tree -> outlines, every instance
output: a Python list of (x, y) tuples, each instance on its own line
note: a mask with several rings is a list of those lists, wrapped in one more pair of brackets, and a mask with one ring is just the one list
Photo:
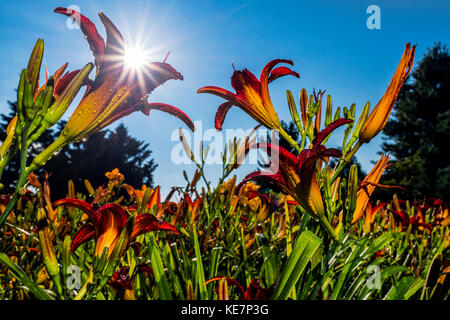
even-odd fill
[[(138, 140), (130, 136), (126, 127), (122, 123), (114, 130), (103, 130), (93, 135), (87, 140), (69, 145), (47, 162), (45, 166), (38, 174), (44, 170), (50, 173), (49, 180), (53, 199), (65, 197), (67, 192), (67, 183), (69, 179), (74, 180), (75, 190), (84, 190), (84, 180), (88, 179), (94, 187), (106, 183), (105, 172), (118, 168), (120, 172), (124, 174), (126, 183), (138, 187), (145, 183), (148, 187), (153, 185), (153, 173), (157, 165), (151, 157), (152, 152), (149, 148), (149, 144)], [(30, 147), (29, 153), (35, 155), (54, 140), (65, 125), (61, 122), (57, 129), (51, 130)], [(2, 178), (5, 183), (5, 192), (11, 192), (18, 174), (19, 164), (16, 156), (6, 168)], [(4, 139), (6, 127), (12, 117), (13, 113), (7, 116), (3, 115), (0, 127), (0, 139)], [(13, 111), (15, 104), (11, 104)]]
[[(383, 152), (388, 153), (393, 157), (392, 165), (388, 168), (380, 183), (401, 186), (408, 189), (404, 192), (399, 192), (399, 196), (409, 199), (420, 199), (425, 196), (443, 198), (447, 203), (450, 199), (450, 148), (448, 147), (450, 139), (450, 58), (448, 48), (441, 43), (437, 43), (427, 51), (412, 73), (412, 79), (402, 87), (391, 118), (384, 129), (384, 142), (382, 146)], [(378, 191), (379, 197), (385, 195), (386, 191)]]

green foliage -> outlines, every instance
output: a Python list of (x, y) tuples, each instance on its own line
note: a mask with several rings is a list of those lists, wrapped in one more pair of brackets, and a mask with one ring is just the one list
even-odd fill
[[(45, 170), (49, 172), (53, 191), (52, 196), (56, 199), (66, 197), (67, 180), (72, 179), (77, 189), (81, 189), (84, 185), (84, 180), (88, 179), (95, 185), (101, 185), (105, 179), (104, 173), (115, 168), (127, 176), (128, 183), (135, 186), (145, 185), (153, 186), (153, 173), (157, 165), (151, 157), (152, 152), (149, 148), (149, 144), (130, 136), (126, 127), (121, 123), (115, 130), (103, 130), (93, 135), (88, 139), (68, 146), (48, 161)], [(28, 153), (33, 157), (43, 151), (59, 135), (59, 131), (64, 127), (65, 122), (60, 122), (57, 129), (50, 129), (44, 132), (29, 148)], [(18, 153), (10, 162), (3, 173), (2, 180), (8, 182), (4, 192), (13, 192), (20, 167)], [(1, 115), (2, 121), (0, 125), (0, 141), (5, 137), (6, 128), (15, 113), (15, 103), (10, 103), (12, 113), (8, 115)], [(41, 169), (38, 173), (45, 172)]]

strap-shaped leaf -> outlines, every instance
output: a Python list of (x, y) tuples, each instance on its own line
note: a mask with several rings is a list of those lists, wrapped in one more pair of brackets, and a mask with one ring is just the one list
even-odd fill
[(313, 233), (307, 230), (300, 234), (288, 259), (284, 268), (279, 277), (272, 299), (279, 299), (284, 300), (288, 298), (306, 267), (308, 263), (314, 259), (312, 258), (317, 258), (316, 255), (322, 253), (321, 246), (323, 241)]

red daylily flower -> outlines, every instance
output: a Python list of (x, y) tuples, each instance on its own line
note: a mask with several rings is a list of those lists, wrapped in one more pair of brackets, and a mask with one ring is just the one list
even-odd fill
[(220, 105), (215, 117), (215, 128), (220, 131), (226, 115), (230, 108), (234, 105), (242, 109), (259, 123), (270, 129), (282, 129), (281, 124), (270, 98), (268, 87), (269, 83), (278, 78), (287, 75), (292, 75), (299, 78), (299, 74), (284, 66), (274, 68), (277, 64), (282, 63), (293, 65), (292, 60), (281, 59), (277, 59), (268, 63), (262, 70), (259, 81), (248, 69), (240, 70), (235, 70), (231, 78), (231, 84), (237, 93), (233, 93), (223, 88), (212, 86), (208, 86), (198, 89), (197, 93), (208, 93), (216, 95), (228, 101)]
[[(106, 45), (103, 39), (98, 33), (94, 24), (87, 18), (74, 10), (58, 7), (54, 11), (68, 16), (78, 23), (86, 38), (94, 55), (97, 72), (94, 80), (90, 82), (83, 98), (70, 118), (58, 139), (49, 147), (50, 151), (57, 150), (67, 143), (80, 140), (106, 127), (115, 121), (136, 111), (141, 111), (147, 115), (153, 109), (170, 113), (185, 122), (191, 130), (194, 130), (194, 125), (187, 115), (182, 111), (170, 105), (159, 103), (150, 103), (146, 101), (147, 96), (157, 87), (171, 79), (183, 80), (183, 76), (171, 66), (164, 62), (157, 62), (147, 63), (143, 68), (142, 72), (132, 72), (126, 69), (124, 61), (125, 43), (121, 34), (114, 24), (102, 13), (98, 14), (105, 27), (107, 36)], [(38, 158), (39, 161), (45, 161), (45, 159)]]
[(319, 159), (325, 159), (329, 157), (338, 157), (342, 156), (341, 152), (337, 149), (327, 149), (322, 143), (329, 134), (338, 127), (351, 122), (353, 120), (341, 118), (332, 123), (320, 132), (313, 141), (311, 149), (306, 149), (301, 151), (298, 157), (288, 151), (282, 147), (270, 144), (259, 144), (266, 150), (271, 150), (279, 153), (279, 169), (277, 173), (257, 171), (247, 175), (241, 183), (241, 185), (251, 180), (263, 180), (278, 186), (287, 194), (291, 195), (308, 213), (317, 216), (323, 216), (325, 212), (322, 197), (316, 175), (316, 164)]
[[(83, 225), (74, 238), (71, 247), (71, 251), (74, 251), (83, 243), (95, 237), (96, 241), (95, 254), (99, 256), (102, 254), (104, 248), (108, 248), (108, 255), (112, 253), (121, 231), (126, 225), (128, 218), (125, 208), (115, 203), (110, 203), (98, 208), (84, 201), (78, 199), (66, 198), (54, 202), (54, 207), (65, 206), (76, 207), (88, 215), (90, 221)], [(148, 213), (144, 213), (137, 215), (129, 241), (130, 244), (137, 236), (145, 233), (158, 230), (172, 231), (178, 234), (177, 229), (170, 224), (158, 219), (154, 216)]]
[(239, 290), (244, 301), (245, 300), (269, 300), (274, 290), (274, 286), (272, 284), (271, 288), (263, 288), (260, 284), (260, 280), (256, 279), (252, 279), (246, 290), (239, 282), (232, 278), (228, 277), (222, 277), (220, 276), (212, 278), (205, 282), (205, 285), (212, 282), (222, 280), (226, 280), (227, 285), (232, 285), (236, 286)]

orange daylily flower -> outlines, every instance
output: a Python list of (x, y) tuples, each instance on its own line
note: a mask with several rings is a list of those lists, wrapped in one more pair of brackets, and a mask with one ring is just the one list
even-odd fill
[(237, 93), (233, 93), (225, 89), (214, 86), (208, 86), (198, 89), (197, 93), (208, 93), (213, 94), (228, 100), (228, 101), (220, 105), (215, 117), (215, 128), (220, 131), (226, 115), (230, 108), (234, 105), (242, 109), (259, 123), (270, 129), (281, 129), (281, 124), (270, 98), (268, 84), (279, 77), (287, 75), (292, 75), (299, 78), (299, 74), (284, 66), (273, 69), (277, 64), (282, 63), (293, 65), (292, 60), (281, 59), (277, 59), (268, 63), (262, 71), (259, 80), (248, 69), (240, 70), (235, 70), (231, 78), (231, 84)]
[(369, 202), (370, 197), (379, 181), (384, 170), (388, 167), (389, 157), (383, 154), (376, 164), (362, 182), (361, 181), (360, 187), (357, 193), (356, 208), (353, 214), (353, 218), (351, 223), (355, 223), (362, 217)]
[(301, 151), (298, 157), (281, 147), (269, 144), (259, 144), (267, 150), (271, 149), (274, 152), (278, 152), (279, 156), (279, 171), (275, 173), (257, 171), (246, 176), (241, 184), (251, 180), (263, 180), (276, 185), (282, 189), (284, 193), (292, 196), (308, 213), (317, 217), (323, 217), (325, 214), (325, 210), (322, 197), (316, 175), (316, 165), (318, 160), (330, 157), (339, 157), (343, 154), (337, 149), (327, 149), (322, 143), (327, 136), (336, 128), (352, 121), (353, 120), (341, 118), (332, 123), (319, 133), (313, 142), (312, 148)]
[(370, 114), (361, 129), (359, 135), (359, 139), (363, 142), (367, 143), (381, 131), (385, 127), (395, 102), (402, 86), (407, 79), (412, 69), (412, 66), (414, 62), (415, 45), (411, 47), (410, 43), (407, 42), (403, 55), (391, 81), (385, 93), (374, 109)]
[(57, 140), (35, 159), (36, 164), (45, 162), (51, 154), (69, 143), (78, 141), (106, 127), (115, 121), (136, 111), (140, 111), (147, 115), (153, 109), (166, 112), (182, 120), (193, 131), (194, 126), (191, 120), (183, 111), (170, 105), (161, 103), (149, 103), (146, 99), (149, 93), (162, 84), (171, 79), (183, 80), (183, 76), (171, 66), (164, 62), (156, 62), (148, 63), (142, 67), (142, 73), (134, 72), (127, 69), (124, 62), (125, 48), (125, 41), (117, 28), (103, 13), (99, 13), (100, 18), (105, 27), (107, 36), (106, 45), (103, 39), (98, 33), (96, 27), (89, 19), (75, 11), (59, 7), (54, 12), (66, 15), (75, 20), (80, 26), (93, 52), (97, 69), (95, 79), (88, 84), (86, 93), (65, 126)]
[[(54, 203), (55, 207), (64, 206), (77, 207), (89, 216), (89, 223), (84, 224), (75, 236), (72, 242), (71, 250), (74, 251), (83, 243), (95, 237), (96, 238), (95, 255), (100, 256), (105, 248), (108, 248), (108, 255), (111, 254), (122, 230), (126, 225), (128, 218), (125, 208), (120, 205), (113, 203), (107, 204), (99, 208), (84, 201), (77, 199), (68, 198), (59, 200)], [(175, 227), (170, 224), (158, 219), (154, 215), (147, 213), (137, 215), (128, 243), (131, 243), (137, 236), (151, 231), (160, 230), (171, 231), (179, 234)]]

